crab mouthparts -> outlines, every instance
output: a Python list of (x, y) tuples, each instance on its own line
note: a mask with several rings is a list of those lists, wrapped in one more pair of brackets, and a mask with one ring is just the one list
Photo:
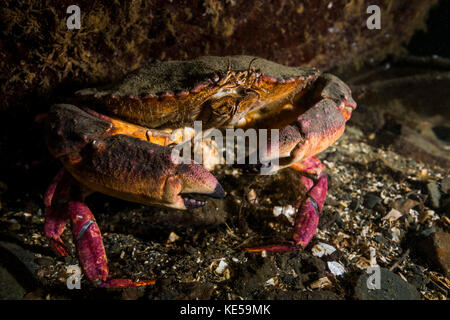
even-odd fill
[(218, 183), (212, 193), (206, 193), (202, 194), (196, 193), (189, 193), (181, 194), (184, 204), (187, 209), (192, 209), (204, 206), (207, 202), (206, 197), (218, 198), (222, 198), (225, 197), (225, 192), (222, 186)]
[(202, 207), (207, 203), (206, 199), (205, 201), (201, 200), (197, 200), (192, 198), (187, 197), (183, 197), (183, 202), (186, 208), (188, 209), (192, 209), (200, 207)]

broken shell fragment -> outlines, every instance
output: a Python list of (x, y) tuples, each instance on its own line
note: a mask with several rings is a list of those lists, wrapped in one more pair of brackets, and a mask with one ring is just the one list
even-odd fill
[(391, 209), (387, 215), (382, 218), (382, 220), (387, 220), (392, 222), (398, 220), (403, 214), (399, 211), (395, 209)]
[(279, 206), (275, 206), (273, 209), (273, 214), (276, 218), (277, 217), (281, 215), (284, 215), (288, 220), (291, 224), (294, 224), (294, 217), (296, 213), (296, 209), (291, 205), (288, 205), (283, 207)]
[(331, 273), (336, 276), (340, 276), (344, 274), (345, 273), (345, 269), (339, 262), (335, 261), (330, 261), (328, 262), (327, 263), (328, 267)]
[(215, 268), (215, 273), (219, 275), (223, 274), (226, 269), (227, 269), (228, 265), (228, 263), (224, 260), (226, 259), (221, 259), (216, 269)]
[(171, 232), (169, 235), (167, 242), (168, 243), (173, 243), (181, 238), (174, 232)]
[(312, 289), (320, 289), (331, 286), (332, 284), (330, 280), (326, 277), (323, 277), (311, 283), (309, 287)]
[(329, 255), (336, 251), (336, 248), (328, 244), (321, 242), (317, 243), (312, 249), (312, 254), (317, 257), (321, 257), (325, 255)]

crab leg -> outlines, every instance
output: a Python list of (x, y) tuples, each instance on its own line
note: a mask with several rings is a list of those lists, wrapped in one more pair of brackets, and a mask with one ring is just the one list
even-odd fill
[[(318, 178), (314, 179), (304, 176), (301, 177), (302, 184), (306, 187), (307, 191), (306, 198), (297, 204), (298, 210), (297, 217), (295, 223), (294, 238), (295, 242), (303, 247), (306, 247), (314, 235), (318, 225), (319, 219), (319, 214), (322, 210), (326, 198), (327, 188), (327, 179), (323, 164), (316, 157), (312, 157), (300, 163), (292, 166), (291, 167), (303, 173), (310, 174), (316, 170)], [(316, 163), (315, 167), (307, 167), (312, 163)]]
[(135, 281), (124, 279), (109, 279), (108, 272), (107, 260), (102, 238), (100, 230), (90, 209), (82, 201), (69, 201), (67, 206), (72, 224), (73, 233), (77, 251), (78, 258), (82, 266), (84, 273), (89, 280), (101, 287), (135, 287), (148, 285), (152, 285), (156, 281)]
[[(272, 245), (253, 248), (248, 248), (247, 251), (252, 252), (259, 252), (264, 251), (271, 252), (297, 250), (306, 247), (314, 235), (318, 225), (319, 219), (319, 213), (321, 212), (326, 197), (327, 187), (327, 180), (323, 164), (315, 156), (290, 166), (294, 169), (299, 171), (301, 175), (301, 181), (306, 190), (306, 196), (296, 204), (297, 214), (294, 224), (294, 237), (295, 244), (290, 244)], [(313, 174), (316, 178), (310, 178)]]
[(64, 230), (69, 217), (67, 214), (66, 205), (64, 204), (57, 203), (57, 201), (52, 201), (54, 197), (67, 192), (67, 185), (64, 183), (67, 172), (63, 167), (58, 173), (52, 181), (44, 196), (44, 203), (46, 207), (45, 212), (45, 221), (44, 230), (46, 235), (50, 240), (51, 244), (58, 253), (62, 256), (67, 256), (68, 254), (60, 237)]
[(64, 230), (68, 219), (71, 220), (72, 227), (78, 258), (85, 274), (89, 280), (101, 287), (133, 287), (149, 285), (156, 283), (153, 281), (135, 281), (124, 279), (109, 279), (108, 272), (107, 260), (100, 230), (90, 209), (82, 202), (83, 198), (80, 188), (76, 184), (76, 182), (65, 169), (62, 169), (53, 180), (48, 189), (44, 197), (46, 208), (45, 232), (47, 237), (49, 237), (52, 245), (61, 256), (68, 256), (67, 252), (60, 237)]

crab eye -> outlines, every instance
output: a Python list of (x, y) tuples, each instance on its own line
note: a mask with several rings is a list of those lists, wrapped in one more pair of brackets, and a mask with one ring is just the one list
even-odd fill
[(237, 87), (235, 91), (236, 93), (237, 94), (241, 96), (243, 96), (247, 94), (247, 89), (244, 87), (240, 87), (242, 86), (238, 87)]

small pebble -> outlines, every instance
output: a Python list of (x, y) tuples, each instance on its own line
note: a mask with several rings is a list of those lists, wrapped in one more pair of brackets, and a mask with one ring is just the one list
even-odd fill
[(291, 205), (288, 205), (283, 207), (279, 206), (275, 206), (273, 209), (273, 214), (276, 218), (277, 217), (280, 215), (284, 215), (289, 221), (292, 225), (294, 222), (294, 217), (296, 213), (296, 212), (295, 208)]
[(391, 211), (381, 219), (383, 220), (387, 220), (392, 222), (398, 220), (403, 214), (399, 211), (395, 209), (391, 209)]
[(253, 204), (257, 204), (258, 202), (256, 193), (254, 189), (252, 189), (248, 192), (247, 197), (247, 199), (249, 203)]
[(374, 194), (370, 194), (369, 192), (364, 198), (364, 206), (368, 209), (373, 209), (377, 204), (381, 204), (382, 200), (380, 197)]
[(392, 241), (396, 242), (400, 241), (401, 233), (400, 229), (396, 227), (394, 227), (390, 229), (390, 234)]
[(309, 286), (312, 289), (321, 289), (325, 287), (327, 287), (332, 285), (331, 281), (326, 277), (323, 277), (311, 283)]
[(216, 269), (215, 268), (215, 273), (219, 275), (223, 274), (226, 269), (227, 269), (228, 265), (228, 263), (224, 260), (226, 259), (222, 258), (219, 263)]
[(450, 177), (447, 177), (443, 179), (441, 183), (441, 191), (446, 194), (449, 194), (450, 188)]
[(180, 238), (176, 233), (172, 232), (169, 235), (167, 242), (168, 243), (172, 243), (180, 239)]
[(325, 255), (329, 255), (336, 251), (336, 248), (328, 244), (321, 242), (317, 243), (312, 249), (312, 253), (314, 256), (321, 257)]
[(274, 286), (276, 283), (275, 278), (271, 278), (265, 282), (265, 286)]
[(439, 208), (439, 204), (441, 196), (437, 183), (433, 182), (431, 182), (427, 184), (427, 189), (429, 197), (430, 195), (430, 200), (431, 206), (435, 209)]

